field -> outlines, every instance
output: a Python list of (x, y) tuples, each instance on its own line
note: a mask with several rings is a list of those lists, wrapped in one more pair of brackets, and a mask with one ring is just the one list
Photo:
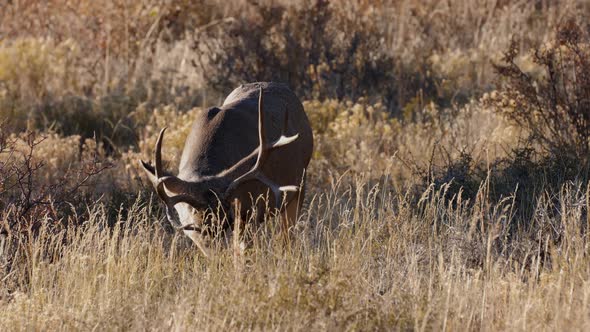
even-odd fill
[[(14, 0), (0, 3), (0, 330), (450, 330), (590, 330), (590, 24), (590, 3), (582, 0), (456, 0), (230, 1)], [(203, 257), (191, 241), (168, 224), (163, 206), (136, 161), (151, 158), (159, 129), (168, 126), (164, 154), (166, 167), (174, 171), (194, 117), (222, 100), (240, 83), (272, 80), (286, 82), (303, 102), (314, 132), (314, 154), (307, 173), (307, 197), (288, 243), (273, 216), (261, 228), (251, 228), (249, 248), (216, 248), (211, 258)]]

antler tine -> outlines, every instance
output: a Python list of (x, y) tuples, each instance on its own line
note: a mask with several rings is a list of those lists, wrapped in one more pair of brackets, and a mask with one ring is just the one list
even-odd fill
[(286, 136), (286, 132), (288, 127), (288, 112), (286, 107), (285, 109), (284, 124), (281, 130), (281, 135), (278, 140), (270, 144), (266, 142), (265, 119), (263, 108), (263, 90), (261, 86), (259, 94), (259, 102), (258, 113), (259, 117), (258, 126), (259, 146), (257, 159), (255, 164), (252, 169), (236, 179), (231, 183), (226, 192), (226, 193), (230, 193), (237, 188), (237, 186), (243, 182), (256, 179), (269, 187), (272, 191), (275, 198), (275, 204), (278, 209), (282, 203), (282, 192), (297, 191), (300, 189), (296, 186), (280, 186), (266, 176), (261, 169), (268, 157), (268, 153), (282, 146), (284, 146), (294, 141), (298, 138), (298, 134), (291, 136)]
[(263, 106), (263, 90), (260, 86), (259, 93), (258, 110), (258, 114), (259, 122), (258, 120), (259, 151), (256, 163), (253, 170), (258, 170), (262, 165), (266, 159), (267, 156), (268, 146), (266, 142), (265, 121)]
[[(157, 194), (168, 206), (171, 202), (171, 198), (166, 192), (164, 182), (168, 177), (163, 177), (164, 174), (162, 164), (162, 150), (163, 137), (167, 127), (163, 127), (160, 132), (156, 144), (154, 152), (155, 166), (155, 181), (154, 186)], [(173, 204), (169, 206), (175, 206)]]
[(262, 165), (266, 159), (268, 150), (268, 146), (266, 142), (265, 123), (263, 108), (263, 90), (261, 86), (259, 91), (258, 118), (258, 129), (259, 143), (257, 159), (255, 164), (252, 169), (236, 179), (232, 183), (228, 189), (231, 190), (235, 189), (237, 185), (245, 181), (256, 179)]
[(299, 190), (299, 187), (295, 186), (281, 186), (277, 185), (274, 181), (270, 180), (267, 176), (260, 172), (257, 174), (256, 179), (260, 181), (266, 185), (270, 188), (274, 195), (275, 201), (275, 207), (278, 208), (282, 205), (282, 192), (295, 192)]
[(179, 180), (174, 177), (170, 176), (164, 176), (164, 173), (162, 165), (162, 150), (163, 137), (167, 127), (164, 127), (160, 132), (156, 143), (155, 150), (155, 179), (154, 186), (158, 195), (168, 206), (172, 207), (178, 203), (184, 202), (196, 206), (199, 204), (193, 197), (185, 193), (179, 194), (172, 197), (166, 193), (166, 186), (165, 182), (174, 179)]
[(258, 120), (259, 138), (259, 143), (262, 148), (266, 143), (266, 138), (264, 117), (263, 102), (263, 90), (261, 86), (259, 90), (258, 110), (259, 122)]
[(163, 176), (161, 150), (163, 138), (165, 132), (167, 128), (168, 127), (164, 127), (160, 132), (157, 140), (154, 153), (155, 155), (155, 171), (156, 179), (161, 179), (159, 178)]
[(286, 136), (286, 132), (288, 128), (288, 124), (289, 114), (288, 109), (285, 105), (284, 122), (283, 126), (281, 129), (281, 135), (278, 140), (274, 142), (271, 146), (271, 149), (275, 149), (290, 143), (294, 141), (298, 138), (299, 134), (296, 134), (292, 136)]

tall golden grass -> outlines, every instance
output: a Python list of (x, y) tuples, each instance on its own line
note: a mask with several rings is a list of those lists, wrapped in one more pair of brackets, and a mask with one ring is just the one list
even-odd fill
[[(364, 27), (345, 31), (376, 34), (381, 47), (356, 53), (355, 61), (369, 63), (381, 52), (381, 59), (390, 59), (395, 80), (363, 97), (317, 98), (303, 101), (314, 131), (314, 154), (308, 172), (308, 195), (288, 245), (272, 217), (260, 228), (247, 227), (251, 245), (243, 251), (220, 246), (208, 260), (182, 235), (169, 230), (161, 205), (137, 169), (138, 158), (150, 158), (159, 129), (169, 127), (163, 153), (168, 170), (176, 169), (193, 117), (230, 91), (215, 91), (191, 63), (195, 29), (219, 29), (207, 38), (223, 38), (224, 27), (238, 20), (272, 28), (266, 40), (280, 45), (295, 21), (301, 30), (310, 28), (301, 17), (315, 1), (103, 1), (14, 1), (0, 5), (0, 176), (0, 268), (0, 330), (538, 330), (590, 330), (590, 190), (585, 170), (546, 166), (543, 152), (523, 143), (532, 129), (516, 125), (496, 110), (516, 111), (509, 94), (498, 92), (493, 67), (515, 35), (522, 50), (551, 41), (556, 26), (569, 16), (583, 23), (588, 3), (574, 0), (542, 1), (451, 0), (447, 1), (332, 1), (329, 7), (331, 32), (351, 22)], [(31, 153), (32, 163), (44, 162), (32, 176), (29, 182), (46, 190), (96, 158), (109, 167), (68, 197), (45, 197), (34, 214), (17, 217), (19, 163), (27, 154), (31, 135), (44, 139)], [(303, 70), (318, 74), (305, 94), (310, 96), (324, 84), (338, 82), (338, 60), (323, 60)], [(533, 78), (544, 74), (530, 53), (522, 52), (513, 60)], [(400, 104), (374, 97), (394, 91)], [(280, 12), (276, 22), (257, 22)]]
[(583, 212), (587, 207), (586, 189), (573, 185), (564, 186), (558, 202), (559, 216), (550, 217), (550, 207), (539, 205), (534, 223), (563, 229), (560, 245), (554, 246), (544, 233), (533, 234), (518, 230), (508, 237), (508, 230), (516, 227), (514, 202), (512, 198), (493, 204), (487, 199), (485, 184), (478, 193), (477, 200), (470, 203), (458, 196), (445, 200), (445, 188), (424, 192), (416, 210), (404, 195), (390, 193), (385, 183), (367, 186), (364, 178), (355, 178), (359, 186), (345, 188), (334, 182), (324, 193), (312, 196), (296, 228), (293, 244), (285, 246), (279, 241), (271, 223), (255, 232), (252, 246), (242, 255), (223, 249), (207, 261), (181, 237), (168, 234), (152, 221), (155, 217), (149, 206), (153, 202), (139, 201), (109, 229), (103, 206), (93, 206), (83, 226), (67, 227), (56, 234), (43, 227), (37, 236), (22, 242), (10, 238), (4, 249), (16, 244), (19, 249), (11, 253), (12, 273), (3, 276), (0, 323), (3, 330), (228, 330), (374, 330), (395, 329), (436, 330), (586, 330), (590, 325), (590, 262), (588, 258), (589, 238), (580, 228), (589, 222)]

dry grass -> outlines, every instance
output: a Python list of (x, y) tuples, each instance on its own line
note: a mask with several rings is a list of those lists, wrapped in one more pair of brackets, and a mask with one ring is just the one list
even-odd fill
[(206, 261), (181, 239), (167, 234), (154, 221), (148, 203), (138, 202), (111, 228), (105, 229), (106, 220), (103, 208), (95, 206), (82, 227), (70, 227), (56, 233), (44, 228), (35, 238), (11, 239), (4, 248), (18, 247), (13, 256), (1, 256), (12, 261), (12, 271), (3, 276), (0, 323), (3, 330), (79, 330), (100, 329), (149, 330), (174, 329), (187, 330), (267, 329), (285, 330), (334, 329), (371, 330), (375, 329), (492, 330), (583, 330), (590, 327), (590, 263), (588, 253), (590, 241), (580, 228), (588, 222), (581, 212), (588, 208), (585, 190), (574, 186), (564, 187), (558, 203), (559, 215), (549, 218), (547, 208), (540, 205), (535, 225), (550, 225), (562, 231), (560, 244), (556, 246), (550, 239), (519, 231), (508, 237), (508, 229), (516, 227), (512, 199), (491, 205), (483, 187), (473, 205), (457, 197), (451, 200), (444, 199), (444, 190), (425, 192), (416, 210), (402, 195), (392, 194), (385, 185), (339, 188), (336, 183), (324, 193), (313, 197), (298, 224), (294, 243), (288, 248), (279, 244), (271, 226), (256, 233), (253, 247), (242, 256), (234, 256), (229, 249)]
[[(0, 330), (590, 330), (590, 187), (582, 159), (559, 158), (523, 141), (540, 126), (521, 126), (505, 117), (506, 110), (527, 113), (527, 102), (515, 107), (509, 95), (515, 84), (497, 92), (493, 68), (516, 35), (521, 51), (512, 64), (541, 83), (545, 72), (528, 48), (552, 40), (556, 26), (568, 17), (583, 23), (589, 5), (583, 1), (422, 0), (332, 1), (321, 15), (310, 9), (310, 1), (122, 1), (79, 1), (51, 0), (0, 2), (0, 183)], [(253, 74), (255, 79), (290, 71), (308, 80), (297, 84), (314, 131), (314, 154), (308, 172), (308, 196), (289, 245), (285, 244), (273, 219), (251, 232), (252, 245), (243, 253), (222, 247), (206, 260), (183, 235), (171, 233), (158, 200), (140, 176), (136, 159), (150, 157), (159, 129), (169, 127), (163, 149), (167, 169), (175, 169), (193, 117), (229, 91), (215, 90), (208, 82), (231, 86)], [(17, 182), (28, 147), (27, 137), (45, 137), (30, 155), (30, 163), (39, 167), (28, 181), (45, 193), (36, 213), (20, 218), (16, 216), (22, 195), (9, 184)], [(71, 196), (41, 190), (70, 177), (96, 158), (112, 167), (99, 173)], [(192, 62), (220, 55), (241, 68), (207, 78)], [(321, 18), (326, 32), (306, 44), (314, 21)], [(373, 77), (369, 68), (385, 61), (384, 75)], [(196, 41), (217, 47), (204, 53), (194, 49)], [(252, 52), (240, 46), (242, 42), (264, 46)], [(585, 94), (589, 87), (581, 82), (574, 91)], [(242, 26), (258, 27), (253, 33), (239, 32)], [(367, 45), (354, 42), (371, 34)], [(294, 49), (306, 56), (301, 58), (289, 53)], [(215, 62), (200, 63), (213, 70)]]

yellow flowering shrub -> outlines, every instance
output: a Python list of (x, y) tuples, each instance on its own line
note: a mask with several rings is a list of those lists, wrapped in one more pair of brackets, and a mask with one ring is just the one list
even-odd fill
[(442, 164), (460, 156), (463, 151), (478, 151), (476, 158), (490, 161), (506, 156), (506, 147), (514, 146), (523, 134), (522, 129), (512, 125), (480, 101), (474, 101), (456, 110), (442, 110), (432, 103), (427, 105), (417, 113), (415, 120), (405, 122), (391, 116), (382, 104), (370, 104), (361, 99), (357, 103), (328, 100), (323, 102), (317, 101), (309, 101), (304, 103), (314, 131), (314, 157), (312, 161), (310, 173), (320, 184), (328, 180), (330, 174), (341, 174), (346, 171), (365, 174), (370, 177), (378, 177), (385, 175), (406, 179), (415, 178), (414, 173), (418, 167), (424, 169), (430, 164)]
[(8, 42), (0, 42), (0, 118), (9, 118), (14, 122), (18, 119), (19, 123), (13, 123), (21, 128), (29, 115), (19, 113), (31, 111), (30, 106), (40, 103), (46, 98), (79, 91), (80, 74), (76, 59), (80, 56), (79, 49), (75, 42), (70, 39), (57, 43), (50, 39), (30, 38), (23, 38)]
[(361, 99), (357, 103), (328, 100), (322, 102), (315, 100), (304, 103), (305, 110), (311, 122), (314, 133), (314, 152), (309, 172), (310, 186), (314, 188), (326, 185), (332, 176), (348, 171), (359, 173), (364, 173), (370, 176), (378, 176), (388, 169), (395, 152), (393, 141), (399, 129), (398, 121), (390, 117), (385, 107), (379, 103), (372, 105)]

